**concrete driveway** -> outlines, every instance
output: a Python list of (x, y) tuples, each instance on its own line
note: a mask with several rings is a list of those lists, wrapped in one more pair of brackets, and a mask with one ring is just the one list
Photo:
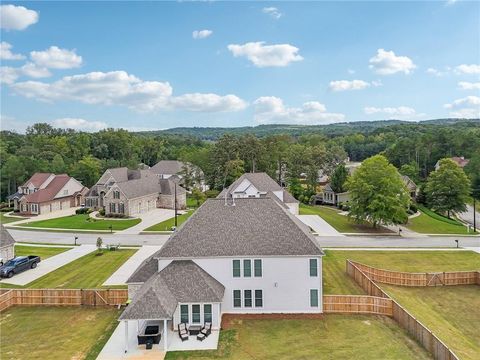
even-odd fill
[(67, 264), (96, 250), (96, 245), (81, 245), (59, 254), (51, 257), (43, 261), (41, 261), (35, 269), (31, 269), (16, 275), (9, 279), (5, 279), (1, 280), (1, 283), (19, 285), (23, 286)]
[(117, 232), (117, 234), (138, 234), (142, 231), (149, 227), (174, 217), (175, 213), (174, 210), (166, 209), (155, 208), (155, 209), (139, 215), (138, 216), (142, 221), (138, 224), (122, 231)]
[(125, 285), (127, 280), (140, 265), (143, 261), (152, 255), (156, 252), (161, 249), (161, 246), (143, 246), (132, 256), (114, 273), (103, 283), (103, 286), (121, 285)]
[[(473, 206), (467, 204), (467, 211), (462, 213), (458, 213), (458, 216), (463, 220), (467, 222), (473, 226), (473, 217), (474, 215)], [(476, 224), (477, 229), (480, 228), (480, 202), (478, 202), (477, 201), (475, 214)]]
[(323, 219), (317, 215), (297, 215), (298, 219), (311, 228), (316, 233), (320, 236), (345, 236), (340, 233)]

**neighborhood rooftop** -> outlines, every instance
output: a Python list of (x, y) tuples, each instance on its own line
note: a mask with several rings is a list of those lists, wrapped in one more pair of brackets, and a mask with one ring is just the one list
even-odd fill
[(150, 277), (135, 296), (132, 302), (122, 314), (119, 320), (138, 319), (151, 319), (172, 318), (178, 303), (185, 303), (193, 300), (201, 302), (222, 302), (225, 290), (224, 286), (191, 260), (178, 260), (172, 262), (161, 271)]
[(310, 233), (308, 228), (293, 215), (278, 205), (276, 201), (270, 198), (245, 198), (225, 201), (224, 199), (209, 199), (174, 233), (162, 248), (155, 254), (155, 258), (171, 258), (175, 259), (186, 258), (234, 256), (286, 256), (323, 255), (322, 250), (318, 247), (314, 236)]
[(8, 246), (15, 243), (15, 241), (11, 235), (1, 223), (0, 226), (0, 248), (5, 247), (3, 246)]
[(162, 160), (150, 168), (150, 172), (151, 171), (156, 174), (162, 174), (173, 175), (178, 173), (182, 171), (184, 166), (188, 165), (180, 161), (174, 160)]
[(246, 178), (259, 192), (278, 191), (283, 191), (282, 187), (278, 184), (267, 174), (263, 172), (257, 173), (245, 173), (232, 183), (229, 187), (225, 189), (220, 193), (219, 197), (224, 197), (226, 192), (230, 194), (230, 189), (236, 189)]

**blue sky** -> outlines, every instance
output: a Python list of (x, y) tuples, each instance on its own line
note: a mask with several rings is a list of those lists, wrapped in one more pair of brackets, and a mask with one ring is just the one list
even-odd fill
[(417, 120), (447, 117), (480, 117), (480, 3), (463, 1), (393, 2), (356, 2), (349, 2), (57, 2), (15, 2), (2, 4), (1, 55), (2, 76), (1, 109), (2, 129), (24, 130), (27, 125), (40, 121), (90, 131), (107, 127), (123, 127), (129, 129), (160, 129), (181, 126), (239, 126), (271, 123), (320, 124), (344, 121), (391, 119)]

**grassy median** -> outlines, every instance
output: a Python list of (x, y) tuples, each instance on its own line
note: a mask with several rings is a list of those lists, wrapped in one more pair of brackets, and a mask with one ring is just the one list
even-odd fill
[(141, 219), (108, 220), (106, 219), (94, 219), (86, 214), (78, 214), (80, 215), (75, 215), (45, 220), (35, 221), (19, 224), (23, 227), (47, 228), (73, 230), (110, 230), (110, 226), (112, 227), (112, 231), (117, 231), (126, 229), (140, 223)]

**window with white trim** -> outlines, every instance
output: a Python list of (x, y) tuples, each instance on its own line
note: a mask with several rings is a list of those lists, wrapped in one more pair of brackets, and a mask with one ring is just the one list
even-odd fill
[(310, 289), (310, 306), (313, 307), (319, 307), (319, 290), (317, 289)]
[(252, 290), (244, 290), (244, 307), (248, 308), (252, 307)]
[(234, 260), (232, 261), (233, 273), (233, 277), (237, 277), (237, 278), (241, 276), (240, 260)]
[(251, 260), (249, 259), (244, 259), (243, 262), (243, 276), (246, 277), (251, 277)]
[(263, 307), (263, 291), (261, 290), (255, 290), (255, 307)]
[(180, 305), (180, 322), (185, 323), (189, 323), (189, 309), (188, 305), (184, 304)]
[[(237, 259), (233, 259), (232, 262), (232, 276), (235, 278), (246, 277), (244, 278), (257, 277), (262, 277), (263, 273), (262, 264), (262, 259), (242, 259), (244, 260)], [(253, 269), (251, 268), (253, 264)]]
[(241, 290), (233, 290), (233, 306), (236, 308), (240, 308), (242, 306), (241, 295)]
[(318, 277), (318, 259), (311, 259), (309, 260), (310, 276), (313, 277)]

